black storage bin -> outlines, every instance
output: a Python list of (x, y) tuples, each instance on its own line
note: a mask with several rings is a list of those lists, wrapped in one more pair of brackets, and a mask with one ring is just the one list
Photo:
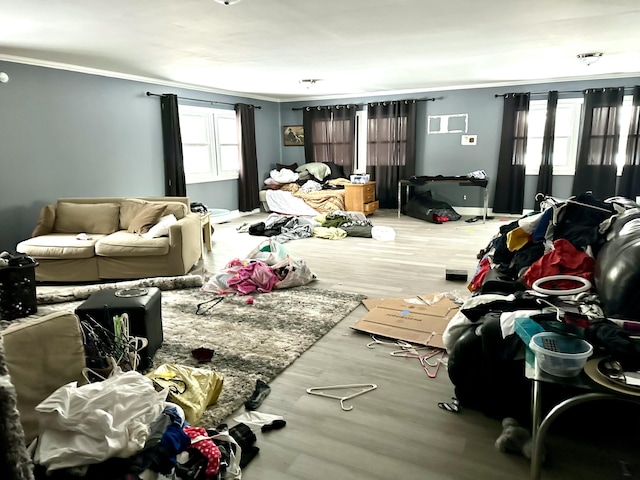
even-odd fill
[(35, 268), (37, 264), (32, 262), (24, 265), (6, 266), (0, 267), (0, 319), (7, 320), (12, 320), (28, 316), (37, 312), (36, 286), (35, 279)]
[(89, 298), (76, 308), (75, 313), (82, 320), (90, 317), (113, 333), (113, 325), (112, 320), (113, 316), (127, 313), (129, 317), (130, 335), (142, 337), (148, 339), (148, 347), (140, 352), (142, 369), (151, 365), (154, 354), (163, 343), (163, 336), (161, 306), (161, 293), (157, 286), (124, 290), (112, 289), (105, 289), (92, 294)]

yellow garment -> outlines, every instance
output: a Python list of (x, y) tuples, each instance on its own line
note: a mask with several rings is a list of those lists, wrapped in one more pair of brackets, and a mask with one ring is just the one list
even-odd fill
[(345, 238), (347, 236), (347, 232), (345, 230), (335, 227), (315, 227), (313, 230), (313, 236), (316, 237), (330, 239), (332, 240)]
[(530, 241), (532, 236), (521, 227), (517, 227), (507, 233), (506, 244), (509, 251), (516, 251), (523, 247)]

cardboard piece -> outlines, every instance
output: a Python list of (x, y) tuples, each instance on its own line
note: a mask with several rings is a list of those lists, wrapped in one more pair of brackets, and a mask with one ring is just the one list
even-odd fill
[[(445, 348), (442, 338), (444, 331), (452, 317), (456, 314), (460, 306), (445, 297), (432, 305), (425, 303), (417, 303), (414, 298), (405, 299), (401, 298), (375, 301), (370, 303), (373, 307), (366, 315), (355, 323), (351, 328), (372, 334), (438, 348)], [(434, 294), (417, 297), (421, 300), (431, 300)]]

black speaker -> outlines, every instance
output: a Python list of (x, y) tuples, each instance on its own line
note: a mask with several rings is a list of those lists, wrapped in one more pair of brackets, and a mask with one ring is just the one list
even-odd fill
[(91, 318), (113, 333), (113, 317), (127, 312), (129, 319), (129, 336), (145, 337), (148, 341), (148, 346), (140, 352), (142, 369), (149, 366), (156, 351), (162, 345), (163, 337), (161, 306), (161, 291), (156, 287), (120, 289), (105, 289), (92, 294), (88, 299), (76, 308), (75, 313), (81, 320)]

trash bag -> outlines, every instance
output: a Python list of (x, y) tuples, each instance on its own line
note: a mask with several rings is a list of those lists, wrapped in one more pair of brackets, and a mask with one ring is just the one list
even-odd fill
[(271, 266), (286, 259), (288, 257), (289, 253), (285, 247), (279, 242), (272, 238), (267, 239), (262, 242), (252, 250), (249, 253), (245, 258), (248, 259), (252, 259), (260, 261), (267, 265)]
[(311, 270), (303, 259), (294, 259), (288, 256), (287, 258), (271, 267), (276, 275), (279, 279), (274, 288), (279, 289), (305, 285), (317, 279), (317, 277)]
[(215, 404), (222, 390), (224, 378), (222, 374), (208, 369), (174, 364), (162, 364), (146, 376), (151, 379), (158, 390), (168, 390), (168, 400), (180, 406), (184, 410), (186, 419), (191, 425), (196, 424), (208, 406)]

